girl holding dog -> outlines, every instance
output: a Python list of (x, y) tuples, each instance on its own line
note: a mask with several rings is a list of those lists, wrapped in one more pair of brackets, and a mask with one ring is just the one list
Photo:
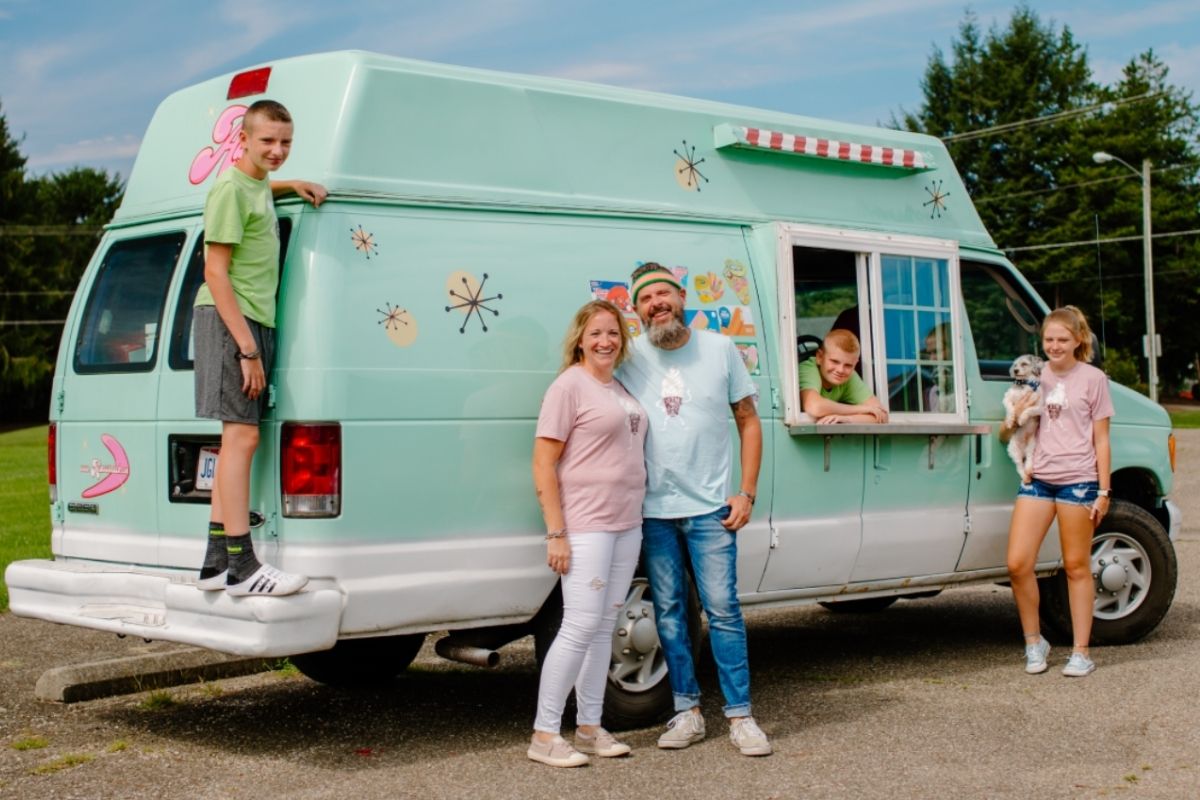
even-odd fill
[[(1040, 376), (1041, 399), (1044, 406), (1038, 428), (1032, 479), (1020, 486), (1010, 526), (1007, 561), (1013, 592), (1025, 638), (1026, 673), (1035, 674), (1046, 671), (1050, 645), (1039, 632), (1039, 591), (1034, 569), (1038, 552), (1052, 522), (1057, 518), (1073, 631), (1073, 651), (1061, 674), (1071, 677), (1084, 677), (1096, 669), (1088, 654), (1095, 594), (1090, 562), (1092, 534), (1110, 506), (1111, 455), (1108, 431), (1113, 410), (1106, 374), (1088, 363), (1092, 357), (1092, 334), (1082, 311), (1067, 305), (1048, 314), (1041, 325), (1042, 347), (1048, 361)], [(1002, 424), (1000, 435), (1005, 442), (1014, 431)], [(1017, 413), (1038, 401), (1030, 394)]]

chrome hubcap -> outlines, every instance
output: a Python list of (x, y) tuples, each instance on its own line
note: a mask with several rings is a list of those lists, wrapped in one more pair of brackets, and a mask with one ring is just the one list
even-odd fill
[(1099, 619), (1118, 619), (1129, 615), (1143, 603), (1149, 591), (1151, 583), (1151, 567), (1148, 555), (1141, 545), (1132, 537), (1120, 532), (1106, 532), (1097, 535), (1092, 542), (1091, 568), (1096, 590), (1094, 616)]
[(625, 602), (619, 611), (612, 639), (612, 661), (609, 672), (609, 679), (628, 691), (637, 692), (646, 691), (658, 685), (666, 676), (666, 664), (655, 626), (653, 606), (646, 578), (634, 578)]

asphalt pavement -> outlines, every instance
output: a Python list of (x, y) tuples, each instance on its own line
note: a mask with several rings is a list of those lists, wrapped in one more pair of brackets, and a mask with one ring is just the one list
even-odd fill
[(623, 735), (635, 750), (630, 758), (601, 760), (579, 770), (554, 770), (525, 759), (538, 679), (529, 641), (505, 648), (501, 667), (489, 671), (442, 661), (427, 647), (407, 675), (387, 689), (351, 691), (326, 688), (295, 674), (268, 673), (66, 705), (35, 699), (34, 683), (49, 668), (112, 657), (159, 652), (170, 647), (2, 615), (0, 619), (0, 798), (157, 798), (162, 796), (296, 798), (766, 798), (1188, 798), (1200, 795), (1200, 694), (1195, 690), (1200, 647), (1200, 430), (1178, 432), (1180, 467), (1173, 496), (1184, 509), (1184, 532), (1178, 541), (1179, 583), (1173, 607), (1158, 630), (1137, 645), (1093, 649), (1098, 671), (1084, 680), (1059, 676), (1067, 648), (1055, 648), (1050, 672), (1036, 677), (1023, 674), (1019, 626), (1007, 588), (987, 586), (947, 591), (935, 598), (903, 602), (875, 615), (834, 615), (816, 607), (748, 613), (755, 715), (775, 743), (775, 755), (754, 759), (740, 756), (727, 740), (712, 665), (701, 669), (709, 739), (683, 751), (656, 750), (657, 727)]

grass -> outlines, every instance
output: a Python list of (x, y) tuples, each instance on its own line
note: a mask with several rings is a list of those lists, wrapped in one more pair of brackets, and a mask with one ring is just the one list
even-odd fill
[(34, 735), (19, 739), (11, 743), (11, 748), (20, 751), (39, 749), (49, 746), (49, 740), (41, 736)]
[(94, 756), (86, 754), (68, 754), (35, 768), (30, 773), (41, 775), (54, 773), (59, 771), (90, 762), (94, 760)]
[(1189, 409), (1185, 410), (1169, 410), (1172, 426), (1176, 428), (1200, 428), (1200, 409)]
[(170, 692), (166, 690), (155, 690), (148, 693), (145, 698), (140, 701), (137, 706), (140, 710), (153, 712), (160, 711), (169, 710), (181, 705), (180, 701)]
[[(0, 507), (0, 576), (11, 561), (31, 558), (50, 558), (50, 521), (47, 479), (47, 428), (43, 425), (0, 433)], [(0, 613), (8, 609), (7, 587), (0, 580)]]

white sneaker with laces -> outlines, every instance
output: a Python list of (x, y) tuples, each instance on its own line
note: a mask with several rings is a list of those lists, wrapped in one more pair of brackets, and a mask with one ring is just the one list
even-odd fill
[(667, 729), (659, 738), (657, 744), (660, 749), (682, 749), (705, 738), (706, 733), (704, 720), (701, 714), (686, 710), (676, 714), (668, 723)]
[(624, 756), (631, 752), (631, 747), (627, 744), (616, 739), (613, 735), (603, 728), (598, 728), (593, 736), (588, 736), (577, 730), (575, 734), (575, 747), (580, 753), (595, 755), (602, 758), (608, 758)]
[(539, 741), (535, 735), (532, 739), (526, 754), (529, 759), (554, 767), (569, 768), (584, 766), (590, 762), (588, 756), (576, 750), (560, 736), (556, 735), (553, 739), (545, 742)]
[(730, 729), (730, 741), (737, 747), (743, 755), (752, 756), (761, 756), (770, 755), (773, 751), (766, 734), (761, 730), (752, 717), (745, 717), (731, 721)]
[(235, 596), (286, 596), (300, 591), (308, 582), (308, 576), (287, 573), (267, 564), (262, 564), (250, 577), (238, 583), (228, 583), (225, 588), (228, 595)]
[(1039, 674), (1046, 671), (1048, 667), (1047, 659), (1051, 648), (1049, 643), (1044, 637), (1040, 637), (1037, 643), (1033, 644), (1027, 644), (1025, 648), (1025, 671), (1029, 674)]
[(1096, 667), (1095, 663), (1087, 656), (1078, 652), (1073, 652), (1062, 671), (1063, 675), (1069, 677), (1084, 677), (1095, 671)]

